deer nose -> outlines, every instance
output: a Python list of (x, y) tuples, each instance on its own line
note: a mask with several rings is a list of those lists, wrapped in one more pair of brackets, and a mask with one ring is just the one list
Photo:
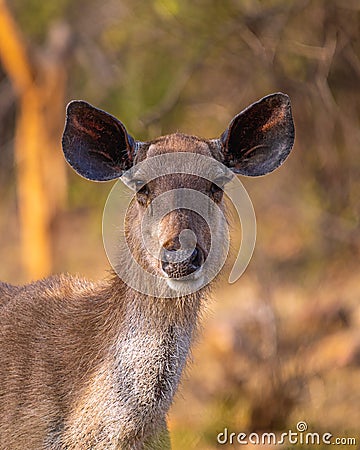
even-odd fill
[(169, 278), (181, 278), (190, 275), (200, 269), (204, 261), (204, 254), (202, 250), (198, 245), (194, 248), (183, 248), (169, 244), (163, 246), (162, 250), (161, 261), (162, 269)]

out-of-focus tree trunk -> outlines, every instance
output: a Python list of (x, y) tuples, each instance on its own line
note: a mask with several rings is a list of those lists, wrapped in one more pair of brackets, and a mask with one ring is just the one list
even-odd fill
[(34, 278), (46, 275), (51, 269), (51, 243), (49, 229), (50, 212), (42, 168), (42, 152), (46, 145), (46, 141), (42, 127), (40, 107), (38, 100), (38, 94), (32, 89), (28, 89), (21, 97), (16, 127), (15, 144), (15, 153), (17, 168), (17, 189), (21, 228), (22, 248), (22, 255), (24, 267), (28, 276)]
[[(56, 46), (56, 39), (49, 44), (54, 46), (54, 55), (49, 48), (48, 54), (37, 61), (36, 71), (20, 32), (7, 7), (4, 0), (0, 0), (0, 59), (3, 67), (12, 83), (18, 98), (18, 110), (15, 134), (15, 157), (17, 173), (17, 187), (21, 232), (23, 265), (29, 280), (50, 274), (52, 266), (50, 224), (54, 215), (63, 204), (66, 192), (66, 180), (65, 167), (60, 149), (60, 141), (62, 122), (59, 122), (59, 111), (63, 111), (66, 81), (66, 68), (62, 60), (65, 54), (63, 50), (67, 39), (66, 35), (55, 34), (55, 38), (62, 40), (61, 45)], [(61, 50), (55, 55), (57, 48)]]

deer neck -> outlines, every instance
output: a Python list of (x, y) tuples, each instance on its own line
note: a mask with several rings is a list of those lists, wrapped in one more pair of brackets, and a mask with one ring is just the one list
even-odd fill
[(170, 406), (173, 396), (179, 383), (196, 329), (201, 307), (201, 294), (172, 299), (155, 298), (144, 295), (122, 285), (120, 289), (113, 289), (113, 292), (119, 291), (122, 298), (118, 298), (113, 294), (111, 302), (121, 304), (120, 323), (116, 320), (111, 323), (113, 339), (107, 341), (113, 342), (108, 349), (105, 361), (111, 361), (110, 373), (114, 376), (111, 385), (116, 387), (117, 397), (116, 401), (128, 415), (132, 409), (137, 416), (142, 412), (145, 420), (149, 413), (165, 413)]
[(135, 436), (145, 436), (154, 433), (168, 411), (180, 380), (194, 335), (200, 310), (201, 299), (200, 295), (175, 299), (159, 299), (142, 295), (125, 286), (120, 279), (113, 284), (111, 295), (98, 336), (99, 342), (104, 346), (99, 353), (99, 362), (74, 409), (74, 433), (88, 434), (90, 423), (94, 427), (94, 417), (98, 417), (100, 422), (96, 426), (100, 429), (102, 423), (106, 423), (106, 432), (111, 442), (121, 438), (123, 443), (132, 442)]
[(108, 350), (113, 353), (116, 369), (121, 375), (120, 384), (124, 384), (124, 392), (131, 390), (140, 396), (148, 395), (154, 402), (163, 400), (169, 405), (180, 379), (197, 326), (201, 303), (201, 295), (197, 294), (178, 298), (156, 298), (141, 294), (127, 287), (124, 294), (127, 302), (123, 303), (121, 330), (114, 341), (114, 347)]
[(170, 406), (180, 380), (194, 335), (200, 311), (201, 299), (200, 294), (174, 299), (164, 299), (145, 296), (124, 285), (119, 278), (112, 285), (106, 305), (102, 305), (100, 324), (93, 341), (93, 358), (97, 354), (98, 363), (83, 387), (82, 395), (76, 401), (73, 409), (71, 433), (75, 436), (91, 434), (91, 428), (100, 428), (106, 423), (106, 432), (111, 442), (121, 438), (125, 442), (130, 441), (136, 436), (150, 435), (163, 420)]

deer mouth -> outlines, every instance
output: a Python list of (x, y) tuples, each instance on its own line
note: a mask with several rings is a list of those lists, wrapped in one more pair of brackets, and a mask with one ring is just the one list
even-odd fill
[(204, 251), (197, 245), (194, 249), (169, 249), (163, 248), (161, 254), (161, 269), (167, 278), (176, 279), (189, 279), (198, 277), (197, 273), (202, 267), (205, 260)]
[(186, 293), (195, 292), (203, 287), (205, 278), (202, 266), (200, 268), (188, 275), (180, 277), (169, 277), (165, 272), (165, 279), (167, 284), (169, 288), (181, 294)]
[(203, 265), (206, 258), (203, 250), (198, 246), (191, 250), (187, 249), (172, 250), (167, 250), (163, 248), (161, 256), (161, 270), (170, 288), (177, 290), (181, 290), (185, 287), (192, 287), (196, 289), (197, 284), (200, 288), (204, 280), (203, 269)]
[(201, 289), (205, 284), (205, 278), (203, 274), (201, 268), (197, 272), (190, 276), (181, 278), (166, 278), (167, 286), (174, 291), (178, 292), (180, 294), (186, 294), (193, 293)]

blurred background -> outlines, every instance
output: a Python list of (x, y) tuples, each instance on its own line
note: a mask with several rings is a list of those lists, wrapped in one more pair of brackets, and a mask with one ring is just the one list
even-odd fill
[[(201, 335), (169, 419), (174, 450), (191, 449), (210, 450), (227, 446), (217, 444), (215, 436), (225, 428), (237, 432), (296, 430), (297, 421), (307, 421), (310, 431), (356, 437), (359, 447), (360, 399), (360, 259), (359, 207), (360, 185), (360, 9), (359, 0), (196, 0), (85, 0), (55, 0), (49, 3), (38, 0), (0, 0), (0, 279), (12, 283), (23, 283), (50, 273), (68, 271), (96, 279), (106, 276), (109, 266), (102, 246), (101, 225), (103, 207), (112, 183), (95, 184), (79, 178), (64, 163), (60, 145), (66, 103), (72, 99), (83, 99), (119, 117), (139, 141), (179, 130), (209, 138), (220, 136), (235, 113), (263, 96), (280, 90), (291, 96), (296, 129), (296, 140), (293, 153), (282, 168), (267, 177), (242, 180), (252, 199), (257, 216), (258, 236), (254, 256), (244, 276), (232, 286), (225, 281), (217, 287), (203, 323)], [(240, 232), (234, 229), (235, 241)]]

